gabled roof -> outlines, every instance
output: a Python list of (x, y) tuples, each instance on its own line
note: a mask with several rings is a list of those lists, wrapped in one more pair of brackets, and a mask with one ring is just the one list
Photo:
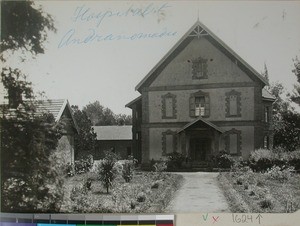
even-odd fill
[(131, 106), (142, 99), (142, 96), (140, 96), (136, 98), (130, 102), (125, 105), (125, 107), (131, 108)]
[(263, 88), (262, 91), (262, 96), (264, 100), (275, 101), (276, 99), (277, 98), (273, 96), (267, 89)]
[(176, 49), (179, 49), (180, 45), (189, 38), (200, 37), (205, 36), (209, 38), (220, 48), (222, 48), (222, 50), (226, 55), (235, 60), (237, 65), (242, 68), (248, 72), (248, 74), (251, 74), (265, 85), (268, 84), (268, 83), (264, 77), (262, 76), (236, 53), (220, 39), (203, 24), (199, 21), (197, 21), (185, 34), (167, 53), (152, 69), (138, 84), (135, 88), (135, 90), (141, 91), (141, 89), (148, 80), (153, 79), (152, 76), (156, 77), (160, 74), (159, 73), (155, 73), (160, 67), (164, 67), (167, 65), (166, 61)]
[(37, 110), (39, 112), (47, 112), (53, 114), (54, 117), (56, 122), (58, 122), (61, 118), (65, 109), (67, 109), (69, 112), (71, 116), (74, 126), (78, 133), (79, 129), (75, 119), (73, 115), (73, 112), (71, 108), (67, 99), (50, 99), (48, 100), (44, 100), (38, 101)]
[(191, 127), (197, 123), (200, 122), (200, 123), (202, 122), (203, 123), (209, 127), (210, 127), (221, 133), (224, 133), (224, 131), (220, 128), (207, 120), (203, 119), (202, 117), (198, 117), (198, 118), (191, 122), (187, 124), (178, 131), (178, 133), (179, 133)]
[(93, 126), (94, 131), (97, 135), (97, 140), (132, 140), (132, 126), (130, 125), (126, 125), (122, 126)]

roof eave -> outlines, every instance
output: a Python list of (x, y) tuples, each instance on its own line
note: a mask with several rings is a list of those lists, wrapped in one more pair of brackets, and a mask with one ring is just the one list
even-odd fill
[(125, 107), (131, 108), (131, 104), (132, 105), (138, 101), (143, 97), (141, 96), (140, 96), (136, 98), (125, 105)]

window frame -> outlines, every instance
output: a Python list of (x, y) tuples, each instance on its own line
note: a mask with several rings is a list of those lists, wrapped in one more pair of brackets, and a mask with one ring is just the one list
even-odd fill
[(162, 156), (166, 156), (168, 154), (167, 151), (167, 146), (166, 146), (167, 144), (166, 139), (167, 135), (172, 135), (173, 141), (173, 149), (172, 153), (175, 153), (177, 150), (177, 132), (175, 131), (173, 131), (169, 129), (169, 130), (162, 132)]
[[(189, 104), (189, 109), (190, 117), (201, 117), (206, 118), (210, 116), (210, 102), (209, 93), (201, 91), (195, 92), (197, 93), (193, 93), (190, 95)], [(200, 98), (203, 97), (204, 99), (204, 115), (201, 115), (201, 109), (199, 115), (196, 115), (196, 98)]]
[[(241, 101), (241, 92), (239, 92), (235, 90), (231, 90), (230, 92), (226, 92), (225, 96), (225, 116), (228, 117), (242, 117), (241, 110), (242, 106)], [(230, 107), (230, 97), (232, 96), (236, 96), (236, 106), (237, 110), (236, 114), (231, 114)]]
[[(177, 100), (176, 95), (171, 93), (166, 93), (168, 94), (165, 94), (161, 96), (162, 100), (161, 99), (162, 103), (162, 109), (161, 107), (162, 115), (162, 119), (176, 119), (177, 117)], [(169, 98), (173, 99), (172, 100), (172, 116), (167, 116), (166, 101)]]
[[(241, 156), (242, 146), (242, 142), (241, 131), (234, 128), (230, 129), (232, 130), (227, 131), (224, 133), (225, 141), (225, 149), (227, 153), (228, 154), (234, 156)], [(231, 134), (236, 134), (237, 136), (237, 153), (231, 153), (230, 150), (230, 135), (233, 135)]]
[[(199, 57), (188, 61), (192, 63), (191, 68), (192, 66), (192, 79), (207, 79), (208, 77), (208, 66), (207, 64), (208, 60), (201, 57)], [(200, 76), (199, 74), (200, 71)]]

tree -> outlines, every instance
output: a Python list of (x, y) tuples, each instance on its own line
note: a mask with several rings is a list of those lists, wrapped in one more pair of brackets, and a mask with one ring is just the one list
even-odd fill
[[(2, 67), (1, 80), (8, 95), (8, 105), (1, 106), (1, 200), (1, 211), (12, 212), (58, 212), (63, 194), (61, 187), (62, 185), (59, 169), (55, 163), (56, 157), (53, 151), (57, 146), (61, 133), (61, 125), (55, 122), (53, 115), (41, 112), (37, 110), (38, 102), (35, 98), (31, 83), (27, 81), (26, 76), (18, 69), (13, 69), (10, 67)], [(30, 53), (34, 56), (44, 52), (43, 44), (47, 37), (47, 30), (55, 31), (53, 21), (50, 15), (46, 14), (31, 1), (1, 1), (1, 27), (2, 31), (1, 36), (1, 61), (6, 62), (4, 55), (7, 52), (13, 53), (20, 50), (24, 53)]]
[(274, 146), (277, 147), (281, 147), (285, 149), (287, 151), (292, 151), (296, 150), (300, 148), (300, 114), (296, 112), (292, 111), (284, 111), (282, 112), (281, 113), (281, 120), (280, 127), (275, 128), (274, 141)]
[(92, 127), (92, 123), (90, 119), (88, 117), (85, 111), (83, 111), (79, 110), (78, 106), (72, 106), (73, 111), (75, 119), (79, 128), (79, 132), (75, 137), (74, 141), (75, 151), (75, 159), (86, 157), (94, 152), (96, 141), (97, 136)]
[(132, 116), (130, 115), (123, 114), (119, 114), (115, 116), (116, 121), (117, 125), (131, 125), (132, 123)]
[(131, 116), (129, 116), (125, 114), (121, 114), (115, 115), (112, 110), (101, 105), (99, 101), (94, 101), (96, 102), (90, 103), (83, 108), (83, 112), (84, 110), (92, 122), (93, 125), (96, 126), (117, 125), (130, 125), (131, 123)]
[[(1, 124), (1, 181), (2, 199), (6, 202), (2, 202), (1, 210), (11, 212), (24, 212), (47, 211), (55, 212), (59, 210), (61, 197), (63, 195), (61, 191), (54, 191), (50, 188), (54, 186), (61, 187), (61, 182), (58, 177), (59, 172), (53, 166), (50, 160), (61, 136), (61, 125), (56, 123), (52, 114), (44, 113), (37, 110), (37, 102), (34, 97), (34, 94), (30, 83), (26, 81), (26, 77), (17, 69), (13, 71), (9, 70), (3, 70), (1, 76), (4, 86), (8, 91), (10, 103), (6, 106), (2, 106)], [(8, 78), (7, 74), (11, 75)]]
[(295, 112), (293, 107), (292, 107), (289, 99), (285, 99), (283, 98), (285, 90), (282, 84), (277, 82), (272, 84), (269, 88), (271, 94), (276, 97), (276, 101), (273, 104), (273, 115), (274, 137), (274, 147), (281, 147), (287, 151), (291, 151), (295, 150), (300, 147), (299, 143), (300, 135), (300, 115), (296, 112)]
[(116, 154), (111, 151), (105, 151), (105, 156), (98, 168), (99, 174), (99, 178), (103, 185), (106, 189), (107, 193), (109, 193), (109, 187), (110, 189), (113, 185), (113, 182), (117, 176), (119, 169), (118, 169), (116, 164), (118, 160), (120, 157)]
[(300, 106), (300, 63), (299, 59), (296, 57), (294, 60), (294, 69), (292, 70), (295, 75), (296, 75), (297, 79), (297, 81), (299, 84), (296, 84), (294, 87), (294, 91), (292, 95), (291, 96), (291, 100)]
[(33, 1), (1, 1), (1, 52), (9, 50), (13, 51), (18, 50), (29, 52), (35, 55), (40, 53), (44, 53), (44, 48), (43, 44), (47, 37), (47, 31), (55, 31), (54, 22), (52, 18), (49, 14), (44, 13), (41, 8), (35, 5)]

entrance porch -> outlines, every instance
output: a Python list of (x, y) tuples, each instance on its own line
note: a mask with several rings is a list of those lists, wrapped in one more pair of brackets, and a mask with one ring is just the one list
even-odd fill
[(211, 158), (219, 153), (222, 140), (221, 136), (224, 131), (220, 128), (208, 121), (201, 118), (197, 118), (197, 119), (186, 125), (178, 132), (179, 136), (180, 145), (182, 154), (186, 156), (188, 162), (195, 164), (201, 164), (206, 163), (211, 161)]

